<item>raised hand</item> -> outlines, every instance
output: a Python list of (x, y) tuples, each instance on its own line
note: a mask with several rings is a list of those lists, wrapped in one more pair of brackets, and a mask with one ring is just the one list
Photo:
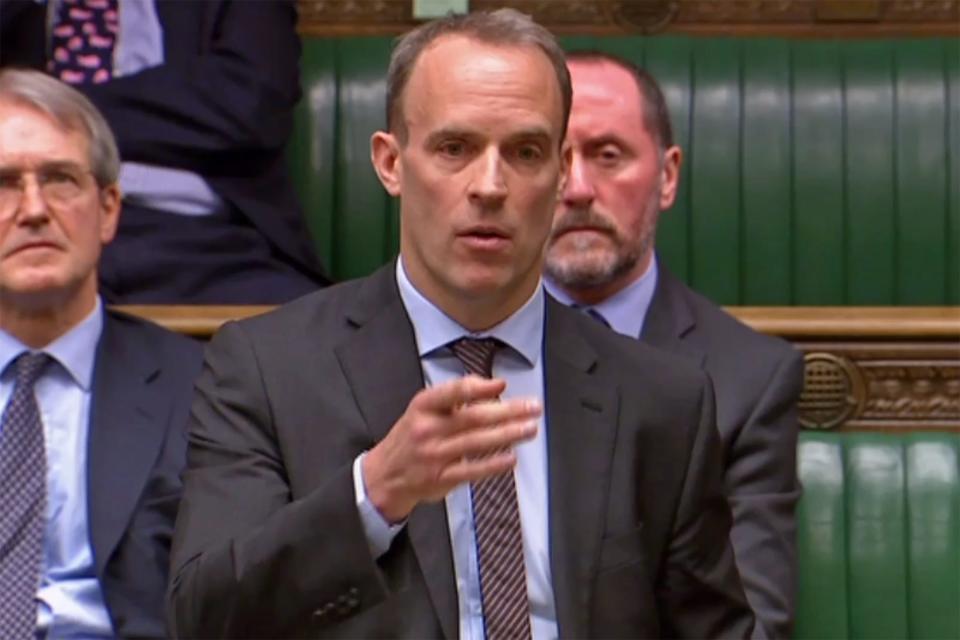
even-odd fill
[(517, 462), (513, 446), (534, 437), (542, 410), (541, 402), (534, 399), (498, 400), (507, 383), (501, 379), (486, 379), (471, 375), (422, 390), (412, 399), (403, 415), (393, 426), (387, 436), (364, 456), (362, 470), (368, 497), (388, 522), (395, 523), (405, 519), (419, 502), (442, 500), (450, 490), (461, 483), (474, 481), (510, 471)]

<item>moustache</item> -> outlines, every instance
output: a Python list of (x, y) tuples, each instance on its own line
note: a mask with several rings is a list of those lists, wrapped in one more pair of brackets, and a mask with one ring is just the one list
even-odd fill
[(591, 208), (576, 208), (569, 209), (558, 218), (551, 234), (555, 238), (567, 232), (580, 228), (588, 228), (615, 236), (617, 232), (616, 226), (606, 217)]

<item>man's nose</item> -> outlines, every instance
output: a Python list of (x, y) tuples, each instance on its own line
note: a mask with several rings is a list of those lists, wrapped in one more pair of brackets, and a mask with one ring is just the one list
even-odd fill
[(33, 177), (24, 176), (20, 200), (19, 205), (15, 213), (16, 218), (19, 224), (33, 225), (47, 219), (48, 215), (48, 210), (46, 201), (43, 195), (38, 181)]
[(488, 205), (501, 202), (507, 196), (507, 187), (503, 170), (503, 161), (497, 149), (491, 149), (479, 159), (476, 174), (470, 188), (470, 198), (484, 205)]
[(590, 177), (586, 163), (581, 154), (574, 154), (569, 166), (563, 191), (561, 197), (563, 204), (572, 207), (580, 208), (588, 206), (593, 202), (595, 195), (593, 183)]

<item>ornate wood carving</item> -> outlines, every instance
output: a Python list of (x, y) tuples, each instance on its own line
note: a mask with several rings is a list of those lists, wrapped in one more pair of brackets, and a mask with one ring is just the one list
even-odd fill
[(802, 426), (812, 429), (870, 430), (940, 429), (960, 431), (960, 345), (955, 341), (922, 343), (912, 342), (796, 343), (805, 353), (805, 385), (800, 404), (800, 418)]
[[(800, 421), (808, 429), (863, 430), (894, 430), (927, 429), (960, 431), (960, 307), (733, 307), (726, 309), (757, 330), (789, 339), (806, 354), (805, 386), (800, 405)], [(271, 306), (140, 306), (121, 309), (153, 320), (173, 330), (206, 339), (225, 321), (265, 313)]]
[[(540, 23), (559, 33), (609, 34), (675, 32), (725, 34), (870, 35), (919, 35), (923, 34), (960, 35), (960, 0), (470, 0), (470, 10), (485, 10), (509, 6), (531, 15)], [(308, 35), (379, 34), (401, 33), (416, 25), (412, 15), (412, 0), (299, 0), (301, 32)]]

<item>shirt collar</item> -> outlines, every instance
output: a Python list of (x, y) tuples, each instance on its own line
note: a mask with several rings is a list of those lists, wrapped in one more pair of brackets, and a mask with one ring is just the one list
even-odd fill
[[(640, 336), (647, 313), (652, 300), (658, 278), (658, 267), (655, 253), (645, 273), (612, 296), (590, 307), (600, 313), (613, 329), (619, 333), (636, 338)], [(569, 306), (579, 306), (560, 286), (549, 280), (545, 280), (545, 286), (548, 292), (561, 302)]]
[(522, 356), (529, 364), (534, 365), (541, 356), (544, 316), (544, 299), (543, 288), (539, 282), (530, 298), (513, 314), (490, 329), (480, 332), (471, 332), (452, 319), (418, 291), (406, 275), (401, 256), (397, 261), (396, 276), (401, 299), (413, 325), (419, 354), (421, 358), (465, 336), (478, 338), (494, 337), (506, 344)]
[[(84, 391), (88, 391), (91, 385), (97, 345), (102, 334), (103, 324), (102, 302), (98, 296), (93, 310), (79, 323), (49, 344), (39, 350), (49, 355), (61, 365)], [(10, 363), (23, 352), (34, 351), (6, 332), (0, 330), (0, 372), (5, 371)]]

